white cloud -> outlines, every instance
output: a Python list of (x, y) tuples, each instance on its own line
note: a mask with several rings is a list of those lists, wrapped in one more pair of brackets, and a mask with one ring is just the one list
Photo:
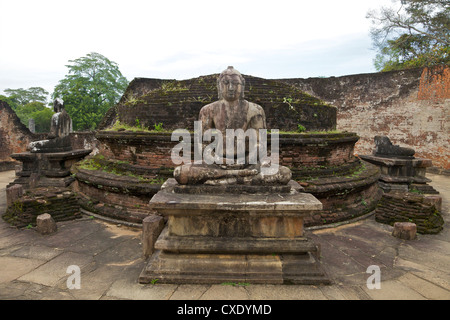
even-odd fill
[[(267, 77), (303, 77), (301, 70), (297, 73), (300, 58), (318, 63), (307, 68), (317, 68), (317, 75), (324, 75), (319, 61), (313, 58), (318, 56), (327, 59), (333, 58), (324, 54), (327, 50), (339, 48), (339, 42), (349, 46), (347, 39), (369, 39), (362, 44), (370, 43), (369, 33), (369, 22), (365, 17), (368, 10), (390, 2), (370, 0), (315, 1), (281, 0), (276, 1), (258, 0), (231, 0), (224, 2), (205, 0), (140, 1), (136, 0), (120, 1), (88, 0), (68, 1), (28, 1), (22, 0), (12, 1), (0, 0), (0, 11), (2, 15), (0, 22), (0, 92), (6, 88), (41, 86), (51, 91), (67, 71), (68, 60), (79, 58), (90, 52), (98, 52), (118, 63), (121, 71), (130, 80), (135, 77), (150, 77), (183, 79), (220, 72), (229, 65), (235, 65), (242, 73), (259, 72)], [(351, 72), (371, 72), (372, 59), (365, 52), (366, 61), (358, 63), (361, 68)], [(338, 49), (338, 55), (351, 54), (343, 49)], [(346, 58), (341, 56), (335, 56), (339, 61)]]

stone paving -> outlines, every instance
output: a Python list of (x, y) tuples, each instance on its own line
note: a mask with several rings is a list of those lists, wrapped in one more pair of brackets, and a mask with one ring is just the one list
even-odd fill
[[(351, 300), (406, 299), (411, 300), (450, 299), (450, 231), (448, 227), (450, 207), (450, 177), (428, 174), (433, 186), (443, 198), (444, 230), (437, 235), (418, 235), (418, 239), (408, 241), (395, 238), (391, 235), (392, 227), (375, 222), (373, 215), (356, 222), (325, 229), (307, 230), (306, 235), (321, 245), (322, 262), (334, 284), (325, 286), (299, 285), (256, 285), (250, 284), (188, 285), (156, 284), (142, 285), (136, 281), (146, 262), (142, 255), (141, 230), (102, 221), (85, 216), (79, 220), (57, 223), (58, 231), (51, 235), (41, 235), (33, 229), (14, 229), (0, 218), (0, 299), (55, 300), (72, 299), (96, 300), (100, 299), (203, 300)], [(0, 172), (0, 214), (5, 211), (5, 187), (14, 177), (14, 171)], [(380, 268), (381, 289), (368, 289), (367, 279), (373, 275), (365, 271), (373, 264)], [(80, 289), (69, 289), (68, 284), (74, 286), (73, 273), (67, 272), (69, 265), (80, 267)]]

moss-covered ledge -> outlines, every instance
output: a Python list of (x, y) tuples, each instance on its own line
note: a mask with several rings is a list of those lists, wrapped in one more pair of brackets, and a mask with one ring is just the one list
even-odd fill
[[(167, 175), (171, 174), (171, 169), (164, 168), (158, 171), (145, 168), (118, 161), (105, 160), (101, 155), (83, 160), (73, 165), (71, 169), (72, 175), (80, 182), (109, 192), (122, 193), (139, 196), (142, 195), (154, 194), (159, 190), (161, 185), (165, 180)], [(162, 171), (164, 176), (159, 176)]]
[[(283, 132), (279, 133), (280, 148), (284, 145), (316, 145), (321, 146), (326, 145), (346, 143), (355, 143), (359, 140), (359, 136), (353, 132), (336, 132), (332, 133), (326, 131), (322, 132), (307, 133)], [(135, 131), (129, 131), (125, 130), (121, 131), (105, 130), (97, 131), (96, 138), (100, 141), (113, 141), (118, 144), (137, 145), (150, 145), (155, 141), (173, 142), (171, 140), (172, 132)], [(268, 131), (267, 138), (269, 143), (271, 140), (270, 129)], [(191, 131), (191, 140), (192, 142), (195, 134)], [(175, 141), (174, 145), (179, 142)]]
[(306, 192), (309, 192), (317, 196), (319, 194), (323, 195), (331, 192), (334, 194), (339, 191), (354, 192), (373, 184), (377, 183), (380, 176), (380, 170), (375, 166), (366, 162), (361, 162), (359, 168), (353, 172), (343, 176), (335, 176), (329, 177), (308, 179), (299, 181), (304, 187)]
[(97, 131), (96, 136), (97, 139), (102, 142), (105, 141), (113, 141), (118, 144), (137, 145), (152, 145), (154, 141), (171, 141), (171, 132), (162, 132), (140, 131), (121, 131), (104, 130), (100, 131)]
[(279, 133), (280, 148), (283, 145), (325, 145), (347, 143), (355, 143), (359, 140), (359, 136), (353, 132), (339, 132), (331, 133), (324, 131), (323, 133), (319, 132), (309, 133), (308, 132), (302, 133)]

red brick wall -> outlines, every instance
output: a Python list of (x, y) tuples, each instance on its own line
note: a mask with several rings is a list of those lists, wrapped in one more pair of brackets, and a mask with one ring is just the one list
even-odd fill
[(374, 147), (374, 135), (387, 135), (394, 144), (415, 149), (415, 156), (433, 160), (433, 166), (445, 169), (450, 169), (450, 123), (449, 119), (450, 101), (450, 66), (441, 66), (431, 69), (417, 69), (326, 78), (292, 79), (284, 80), (297, 86), (302, 90), (322, 99), (338, 108), (337, 115), (337, 129), (355, 132), (361, 137), (355, 147), (355, 153), (360, 154), (371, 154)]
[(6, 102), (0, 100), (0, 162), (6, 162), (15, 161), (9, 156), (13, 153), (25, 152), (27, 146), (33, 139), (33, 134), (20, 121), (16, 114)]
[[(353, 150), (355, 142), (360, 138), (353, 133), (345, 133), (341, 134), (289, 135), (280, 135), (280, 164), (292, 167), (303, 167), (338, 166), (354, 160)], [(172, 148), (179, 142), (170, 142), (170, 133), (164, 134), (121, 132), (101, 131), (97, 134), (97, 138), (100, 142), (99, 147), (99, 152), (107, 159), (126, 161), (132, 164), (156, 169), (162, 167), (171, 168), (175, 167), (170, 157)]]

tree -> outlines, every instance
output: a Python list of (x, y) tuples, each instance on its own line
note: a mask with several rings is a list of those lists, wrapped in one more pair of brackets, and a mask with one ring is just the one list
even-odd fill
[(35, 131), (38, 132), (49, 132), (50, 130), (51, 123), (51, 119), (54, 113), (50, 108), (46, 107), (44, 109), (33, 112), (30, 117), (31, 118), (35, 120)]
[(44, 89), (40, 87), (32, 87), (27, 89), (20, 88), (18, 89), (5, 89), (4, 92), (9, 96), (0, 96), (0, 100), (6, 101), (16, 113), (21, 122), (28, 127), (28, 123), (31, 118), (35, 120), (35, 126), (36, 132), (48, 132), (50, 128), (50, 124), (53, 111), (46, 106), (49, 93)]
[(32, 88), (25, 89), (21, 88), (17, 89), (5, 89), (4, 91), (8, 96), (12, 100), (16, 106), (19, 105), (23, 106), (31, 102), (40, 102), (46, 104), (47, 102), (47, 98), (49, 94), (46, 90), (40, 87), (30, 87)]
[(108, 109), (115, 105), (119, 100), (128, 85), (128, 81), (120, 72), (117, 64), (100, 54), (94, 52), (88, 54), (84, 57), (68, 61), (72, 64), (67, 65), (69, 72), (64, 79), (60, 80), (54, 91), (52, 98), (63, 98), (65, 109), (72, 118), (74, 130), (90, 130), (95, 129), (97, 125), (101, 120)]
[(17, 106), (16, 113), (22, 123), (28, 126), (29, 119), (35, 119), (35, 132), (49, 132), (51, 122), (51, 118), (54, 113), (51, 109), (47, 107), (41, 102), (34, 101), (27, 104), (23, 106)]
[(386, 71), (417, 67), (431, 66), (439, 64), (450, 64), (450, 2), (442, 0), (401, 0), (398, 9), (382, 7), (379, 11), (370, 11), (367, 16), (372, 22), (371, 34), (374, 46), (378, 53), (374, 61), (375, 66), (377, 70)]
[(12, 99), (11, 98), (4, 95), (0, 95), (0, 101), (4, 101), (14, 110), (18, 109), (17, 108), (17, 102)]

